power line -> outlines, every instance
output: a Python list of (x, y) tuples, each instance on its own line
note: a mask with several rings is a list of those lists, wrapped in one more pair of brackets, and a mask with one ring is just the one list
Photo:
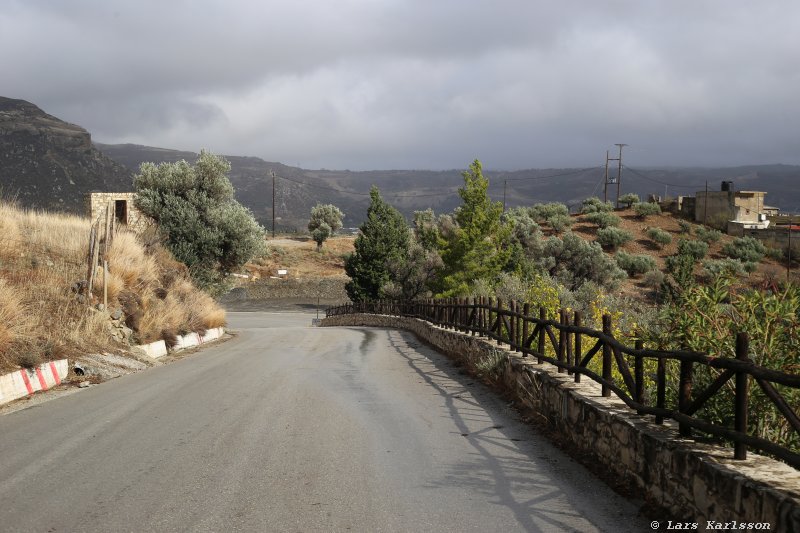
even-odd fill
[[(323, 185), (319, 185), (281, 176), (276, 176), (277, 178), (298, 184), (320, 189), (334, 191), (341, 194), (345, 194), (357, 196), (363, 196), (368, 197), (371, 193), (366, 193), (336, 189), (336, 188)], [(381, 195), (385, 197), (400, 198), (415, 198), (432, 197), (450, 195), (457, 193), (458, 189), (457, 188), (452, 190), (438, 193), (422, 194), (405, 194), (386, 192), (382, 191)]]
[(596, 169), (601, 167), (594, 166), (596, 167), (589, 167), (573, 171), (550, 175), (544, 176), (540, 176), (517, 178), (508, 178), (507, 181), (519, 181), (540, 180), (573, 175)]
[(690, 189), (695, 189), (699, 186), (695, 185), (683, 185), (671, 183), (666, 182), (649, 177), (643, 174), (635, 169), (626, 166), (625, 169), (641, 178), (652, 182), (671, 187), (683, 188)]

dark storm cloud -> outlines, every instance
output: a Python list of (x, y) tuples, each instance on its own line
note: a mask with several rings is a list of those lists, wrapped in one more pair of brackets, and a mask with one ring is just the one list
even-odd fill
[(800, 86), (800, 34), (794, 28), (800, 9), (792, 0), (758, 3), (742, 1), (594, 2), (358, 0), (273, 2), (41, 1), (5, 2), (0, 15), (0, 57), (4, 71), (0, 94), (31, 100), (52, 114), (87, 127), (101, 142), (130, 142), (194, 150), (204, 147), (221, 153), (254, 155), (310, 167), (347, 168), (460, 168), (477, 156), (493, 168), (547, 167), (597, 164), (614, 142), (628, 142), (631, 165), (707, 165), (800, 161), (800, 112), (795, 102)]

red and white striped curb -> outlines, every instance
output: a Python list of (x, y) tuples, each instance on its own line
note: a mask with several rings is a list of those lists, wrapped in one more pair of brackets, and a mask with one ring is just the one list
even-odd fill
[(0, 405), (11, 401), (34, 393), (38, 391), (44, 391), (57, 385), (66, 377), (69, 369), (68, 359), (61, 360), (44, 363), (32, 369), (20, 369), (8, 374), (0, 376)]

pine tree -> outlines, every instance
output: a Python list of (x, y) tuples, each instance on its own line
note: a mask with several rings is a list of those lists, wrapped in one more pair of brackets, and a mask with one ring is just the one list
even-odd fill
[(345, 287), (351, 301), (375, 300), (383, 296), (381, 290), (391, 279), (389, 263), (408, 257), (410, 230), (402, 214), (383, 200), (377, 187), (373, 186), (370, 192), (371, 202), (367, 212), (367, 220), (360, 226), (360, 233), (354, 243), (355, 251), (345, 259), (345, 271), (351, 279)]
[(501, 220), (502, 214), (502, 202), (492, 202), (488, 195), (488, 179), (483, 176), (481, 163), (476, 159), (463, 174), (465, 186), (458, 191), (463, 203), (456, 211), (454, 216), (457, 227), (446, 244), (442, 253), (445, 269), (439, 289), (443, 296), (452, 296), (467, 293), (474, 282), (481, 279), (493, 283), (508, 263), (511, 252), (510, 246), (511, 226)]

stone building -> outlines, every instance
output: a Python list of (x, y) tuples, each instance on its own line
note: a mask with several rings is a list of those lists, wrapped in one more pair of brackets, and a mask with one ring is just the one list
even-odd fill
[(765, 205), (766, 192), (760, 191), (734, 191), (732, 181), (722, 181), (721, 191), (697, 191), (695, 199), (693, 213), (695, 222), (706, 223), (712, 225), (723, 226), (732, 224), (743, 229), (765, 229), (769, 226), (768, 215), (777, 214), (777, 208)]
[(137, 193), (130, 192), (126, 193), (92, 192), (86, 195), (85, 203), (87, 215), (94, 221), (105, 216), (105, 211), (110, 203), (116, 222), (120, 226), (127, 226), (131, 229), (136, 230), (140, 230), (145, 226), (147, 219), (134, 205), (134, 200)]

